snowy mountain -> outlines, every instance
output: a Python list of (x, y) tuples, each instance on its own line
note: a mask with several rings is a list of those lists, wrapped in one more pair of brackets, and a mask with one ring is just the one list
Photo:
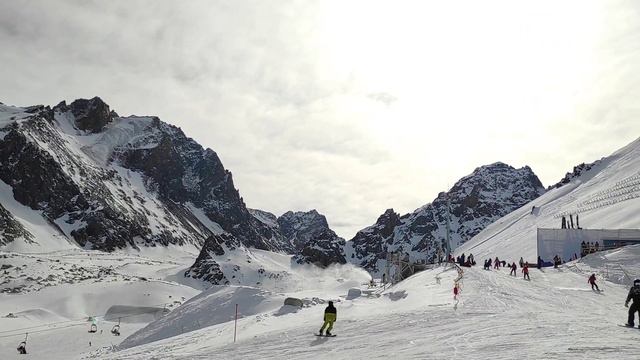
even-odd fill
[[(314, 210), (307, 212), (287, 212), (277, 219), (274, 215), (265, 211), (250, 209), (251, 215), (272, 230), (272, 238), (277, 239), (295, 254), (291, 261), (300, 264), (313, 264), (324, 267), (334, 263), (345, 264), (344, 247), (345, 241), (336, 235), (329, 227), (325, 217)], [(231, 234), (214, 235), (207, 239), (195, 263), (185, 272), (185, 276), (206, 281), (215, 285), (256, 285), (250, 281), (246, 282), (245, 274), (248, 269), (252, 269), (262, 276), (273, 277), (289, 276), (290, 274), (277, 269), (273, 272), (263, 267), (255, 267), (251, 265), (254, 251), (243, 245), (241, 241)]]
[(285, 213), (277, 219), (278, 224), (283, 235), (287, 241), (291, 243), (296, 251), (297, 252), (301, 251), (302, 249), (316, 233), (321, 232), (330, 228), (324, 215), (320, 214), (315, 210), (312, 210), (307, 212), (295, 212), (289, 211)]
[(537, 256), (537, 228), (561, 228), (561, 216), (578, 215), (580, 220), (580, 226), (585, 229), (640, 229), (640, 217), (636, 215), (640, 210), (640, 138), (610, 155), (590, 164), (579, 165), (559, 183), (563, 186), (556, 186), (525, 206), (510, 213), (494, 222), (456, 250), (456, 254), (473, 253), (476, 259), (497, 256), (508, 261), (516, 260), (521, 257), (535, 264)]
[(62, 102), (54, 107), (38, 106), (23, 108), (0, 105), (0, 222), (5, 226), (0, 234), (0, 246), (28, 251), (40, 251), (80, 246), (85, 248), (109, 251), (119, 248), (175, 244), (179, 245), (190, 244), (201, 246), (209, 236), (226, 232), (234, 235), (244, 246), (277, 251), (291, 250), (276, 230), (252, 216), (234, 186), (231, 173), (225, 169), (214, 151), (202, 147), (176, 127), (163, 122), (156, 117), (120, 116), (98, 97), (89, 100), (81, 99), (68, 104)]
[(313, 233), (299, 253), (291, 259), (300, 264), (312, 264), (324, 268), (332, 264), (346, 264), (345, 247), (346, 243), (345, 240), (336, 235), (330, 228), (325, 228)]
[(353, 239), (347, 242), (346, 250), (348, 261), (363, 267), (374, 274), (383, 270), (387, 252), (397, 252), (408, 253), (412, 260), (433, 262), (446, 240), (447, 213), (450, 213), (451, 245), (454, 248), (466, 242), (494, 221), (537, 198), (545, 191), (540, 181), (528, 166), (518, 169), (499, 162), (477, 168), (469, 175), (462, 178), (447, 192), (440, 193), (434, 201), (408, 214), (401, 216), (390, 209), (380, 216), (375, 224), (359, 231)]

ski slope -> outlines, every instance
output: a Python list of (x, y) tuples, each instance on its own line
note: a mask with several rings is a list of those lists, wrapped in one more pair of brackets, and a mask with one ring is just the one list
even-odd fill
[(640, 216), (637, 215), (640, 208), (640, 138), (616, 152), (594, 163), (593, 167), (562, 187), (553, 189), (519, 209), (503, 217), (490, 225), (477, 235), (456, 249), (454, 255), (473, 254), (476, 260), (498, 257), (509, 262), (518, 261), (521, 257), (533, 264), (537, 263), (537, 228), (561, 228), (561, 215), (579, 215), (580, 226), (585, 229), (640, 229)]
[[(587, 272), (571, 263), (556, 269), (531, 270), (531, 281), (523, 280), (520, 272), (515, 278), (505, 269), (486, 271), (479, 267), (464, 269), (461, 298), (457, 305), (452, 298), (453, 281), (459, 276), (453, 268), (445, 269), (440, 267), (422, 272), (390, 288), (374, 290), (370, 294), (347, 300), (344, 293), (335, 299), (339, 315), (333, 332), (339, 336), (331, 338), (313, 336), (320, 326), (325, 304), (314, 304), (296, 311), (286, 311), (285, 307), (243, 317), (238, 321), (238, 340), (233, 344), (234, 330), (233, 321), (228, 321), (154, 342), (113, 352), (105, 348), (91, 353), (87, 358), (112, 359), (203, 359), (223, 356), (227, 359), (283, 359), (287, 358), (340, 359), (440, 359), (447, 358), (476, 359), (481, 358), (504, 359), (609, 359), (613, 357), (640, 358), (637, 346), (640, 330), (618, 327), (626, 321), (627, 310), (623, 305), (629, 287), (599, 279), (601, 292), (591, 291), (586, 279), (593, 269), (604, 272), (606, 259), (583, 258)], [(618, 257), (632, 258), (640, 256), (640, 246), (616, 250)], [(169, 327), (180, 326), (180, 319), (173, 319)]]

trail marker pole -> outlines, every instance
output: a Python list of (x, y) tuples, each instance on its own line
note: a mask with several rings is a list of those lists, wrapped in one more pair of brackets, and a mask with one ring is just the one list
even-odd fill
[(237, 334), (237, 329), (238, 311), (238, 304), (236, 304), (235, 309), (235, 317), (234, 334), (234, 343), (236, 342)]

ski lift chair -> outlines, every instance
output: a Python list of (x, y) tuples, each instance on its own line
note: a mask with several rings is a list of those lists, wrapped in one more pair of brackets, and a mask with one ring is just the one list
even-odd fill
[(18, 353), (21, 354), (27, 354), (26, 347), (26, 341), (22, 341), (17, 348)]
[(120, 325), (113, 325), (115, 326), (111, 329), (111, 333), (115, 336), (120, 336)]
[(97, 331), (97, 326), (96, 324), (92, 324), (90, 330), (87, 332), (92, 333), (96, 333)]

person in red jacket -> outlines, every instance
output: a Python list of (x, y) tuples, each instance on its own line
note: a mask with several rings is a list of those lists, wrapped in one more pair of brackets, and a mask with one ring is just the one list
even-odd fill
[[(600, 291), (597, 284), (596, 283), (596, 277), (594, 272), (589, 278), (588, 281), (589, 285), (590, 283), (591, 285), (592, 290)], [(594, 288), (595, 286), (595, 290)]]
[(454, 300), (457, 300), (457, 297), (459, 293), (459, 288), (457, 283), (455, 283), (453, 291), (454, 295)]
[(529, 270), (528, 261), (522, 269), (524, 279), (530, 280), (529, 274)]

